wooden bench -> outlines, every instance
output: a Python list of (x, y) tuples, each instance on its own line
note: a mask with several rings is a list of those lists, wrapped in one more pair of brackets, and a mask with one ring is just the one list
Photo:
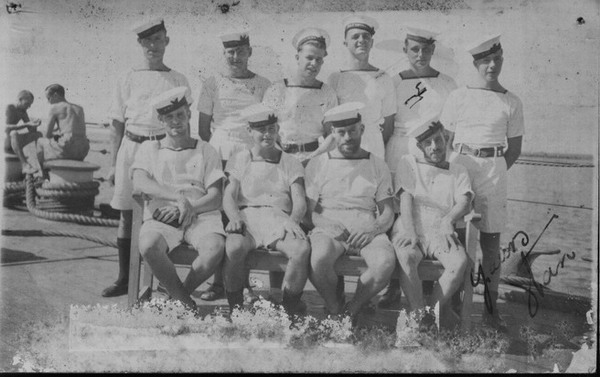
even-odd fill
[[(140, 228), (142, 224), (143, 214), (143, 198), (139, 195), (134, 195), (132, 235), (128, 295), (128, 305), (132, 306), (141, 300), (150, 300), (152, 293), (153, 275), (148, 265), (144, 263), (143, 274), (141, 270), (142, 261), (138, 244)], [(256, 249), (249, 253), (246, 262), (247, 267), (252, 270), (284, 272), (287, 264), (287, 259), (281, 252)], [(338, 276), (361, 276), (367, 268), (364, 258), (356, 256), (341, 256), (335, 264), (335, 270)], [(471, 268), (467, 268), (462, 290), (461, 314), (461, 328), (465, 330), (470, 328), (470, 321), (473, 289), (470, 278)], [(470, 214), (464, 218), (467, 224), (466, 233), (466, 248), (471, 262), (471, 266), (475, 266), (475, 259), (477, 240), (477, 231), (473, 225), (473, 221), (479, 220), (480, 216), (476, 214)], [(440, 262), (433, 260), (423, 260), (418, 267), (419, 277), (424, 281), (437, 281), (440, 277), (444, 270)], [(190, 265), (198, 253), (187, 245), (180, 245), (169, 253), (170, 259), (177, 265)], [(399, 279), (400, 273), (398, 262), (392, 276)]]

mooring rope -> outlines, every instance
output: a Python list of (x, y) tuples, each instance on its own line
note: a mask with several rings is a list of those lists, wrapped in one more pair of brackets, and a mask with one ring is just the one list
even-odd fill
[(99, 237), (93, 236), (93, 235), (74, 232), (61, 231), (49, 230), (2, 230), (2, 235), (5, 236), (37, 237), (51, 236), (58, 237), (66, 237), (77, 238), (90, 241), (96, 243), (106, 246), (110, 247), (117, 248), (116, 242), (107, 241)]
[(116, 228), (119, 224), (119, 220), (108, 219), (69, 213), (64, 213), (44, 211), (36, 207), (35, 196), (35, 189), (32, 175), (28, 174), (26, 177), (26, 204), (29, 211), (31, 213), (38, 217), (55, 221), (72, 222), (84, 225), (111, 226)]
[(542, 166), (557, 167), (584, 168), (595, 167), (595, 164), (591, 163), (584, 163), (562, 162), (546, 162), (537, 160), (533, 160), (523, 159), (519, 158), (514, 164)]

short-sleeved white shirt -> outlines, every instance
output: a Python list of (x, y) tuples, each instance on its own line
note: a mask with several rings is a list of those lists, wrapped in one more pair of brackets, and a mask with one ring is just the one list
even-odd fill
[(396, 110), (396, 94), (392, 79), (387, 73), (381, 70), (372, 71), (358, 70), (349, 70), (332, 73), (328, 80), (329, 85), (334, 89), (337, 95), (339, 104), (356, 101), (361, 102), (366, 106), (361, 112), (362, 119), (367, 131), (380, 131), (376, 128), (382, 124), (385, 117), (395, 114)]
[(271, 85), (269, 80), (257, 74), (250, 78), (232, 78), (219, 74), (205, 79), (202, 85), (197, 103), (197, 110), (208, 115), (212, 115), (213, 119), (212, 128), (219, 129), (235, 129), (240, 127), (244, 127), (248, 124), (241, 117), (241, 111), (248, 106), (261, 102), (266, 89)]
[(279, 162), (275, 163), (262, 160), (254, 160), (250, 150), (243, 150), (232, 156), (228, 161), (225, 170), (231, 178), (237, 179), (240, 183), (238, 198), (238, 206), (263, 206), (277, 208), (288, 214), (292, 212), (291, 192), (290, 186), (297, 180), (304, 177), (304, 170), (300, 162), (291, 155), (282, 152)]
[(317, 140), (324, 134), (322, 122), (324, 112), (338, 105), (336, 93), (329, 85), (321, 83), (320, 87), (308, 87), (288, 84), (287, 78), (274, 83), (267, 90), (263, 99), (263, 103), (277, 111), (281, 140), (285, 143), (303, 144)]
[(419, 125), (421, 122), (434, 117), (439, 117), (447, 98), (451, 92), (457, 88), (457, 84), (451, 77), (439, 72), (435, 76), (429, 77), (414, 77), (406, 78), (406, 73), (401, 72), (394, 77), (394, 81), (396, 90), (397, 108), (395, 119), (395, 133), (403, 136), (411, 129)]
[[(196, 200), (206, 195), (208, 188), (216, 182), (225, 177), (220, 158), (217, 153), (211, 145), (201, 140), (197, 140), (196, 147), (176, 150), (161, 146), (160, 141), (144, 141), (140, 147), (130, 170), (130, 176), (136, 168), (145, 171), (160, 184), (167, 187), (173, 191), (182, 190), (184, 196), (191, 200)], [(176, 204), (174, 202), (161, 199), (150, 199), (145, 208), (144, 219), (150, 218), (154, 210), (163, 206)]]
[(469, 193), (473, 199), (473, 191), (471, 187), (471, 181), (466, 168), (462, 164), (450, 163), (448, 169), (443, 169), (424, 163), (418, 162), (414, 155), (406, 155), (401, 158), (397, 166), (394, 184), (397, 194), (401, 189), (413, 195), (413, 217), (418, 235), (434, 232), (442, 217), (448, 214), (462, 196)]
[(445, 103), (440, 120), (447, 129), (455, 133), (454, 144), (463, 143), (477, 148), (506, 145), (506, 139), (524, 135), (524, 129), (523, 106), (521, 101), (514, 93), (507, 91), (503, 93), (485, 89), (462, 87), (452, 92)]
[(109, 112), (109, 118), (131, 125), (135, 125), (136, 129), (152, 132), (162, 131), (163, 127), (158, 120), (157, 116), (150, 105), (153, 98), (173, 88), (183, 86), (190, 88), (187, 78), (182, 74), (174, 70), (164, 71), (141, 69), (131, 69), (119, 78), (113, 94), (112, 101)]
[(393, 196), (391, 177), (390, 172), (385, 162), (380, 158), (370, 153), (368, 158), (360, 159), (348, 159), (331, 157), (330, 153), (324, 153), (310, 160), (306, 168), (306, 190), (308, 198), (318, 203), (323, 210), (332, 209), (339, 209), (358, 210), (375, 213), (377, 209), (377, 203)]

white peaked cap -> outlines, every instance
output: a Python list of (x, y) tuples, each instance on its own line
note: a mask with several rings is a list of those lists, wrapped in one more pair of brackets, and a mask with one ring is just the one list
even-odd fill
[(277, 122), (276, 112), (271, 108), (261, 103), (257, 103), (247, 107), (241, 111), (241, 117), (246, 121), (247, 121), (250, 127), (259, 127), (275, 123)]
[(406, 38), (425, 43), (433, 43), (436, 37), (440, 33), (435, 31), (426, 29), (409, 26), (407, 26), (406, 29), (407, 30), (406, 34)]
[(163, 18), (155, 18), (140, 25), (133, 28), (132, 31), (137, 34), (139, 38), (144, 38), (149, 36), (160, 30), (166, 30)]
[(308, 41), (313, 40), (319, 41), (325, 44), (325, 47), (329, 46), (330, 42), (330, 37), (328, 33), (324, 30), (320, 28), (314, 27), (308, 27), (301, 30), (293, 37), (292, 41), (292, 45), (297, 49), (303, 44)]
[(333, 127), (343, 127), (354, 124), (361, 120), (360, 111), (364, 108), (364, 104), (360, 102), (349, 102), (339, 105), (325, 112), (324, 116), (323, 123), (329, 123)]
[(223, 44), (226, 48), (239, 46), (244, 45), (249, 45), (249, 31), (238, 31), (240, 32), (220, 34), (219, 37), (222, 41)]
[(408, 131), (407, 136), (413, 138), (417, 139), (417, 141), (421, 141), (427, 138), (435, 133), (443, 127), (442, 123), (438, 121), (438, 117), (434, 117), (422, 121), (422, 122)]
[(501, 35), (497, 34), (492, 36), (486, 36), (475, 41), (466, 47), (467, 51), (473, 56), (475, 60), (482, 58), (488, 55), (501, 49), (500, 38)]
[(157, 96), (152, 100), (151, 105), (154, 110), (160, 115), (164, 115), (169, 113), (183, 106), (191, 104), (190, 94), (189, 88), (181, 86), (171, 89)]
[(345, 31), (346, 31), (352, 28), (358, 28), (369, 31), (371, 34), (375, 34), (375, 31), (379, 28), (379, 24), (374, 18), (364, 15), (359, 15), (354, 14), (347, 16), (343, 19), (343, 23)]

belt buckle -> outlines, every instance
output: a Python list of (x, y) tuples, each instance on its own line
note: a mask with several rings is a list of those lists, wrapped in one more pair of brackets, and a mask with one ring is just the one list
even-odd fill
[(481, 153), (481, 149), (472, 149), (473, 154), (475, 157), (479, 157)]
[(148, 140), (155, 141), (157, 140), (157, 135), (151, 135), (147, 136)]

